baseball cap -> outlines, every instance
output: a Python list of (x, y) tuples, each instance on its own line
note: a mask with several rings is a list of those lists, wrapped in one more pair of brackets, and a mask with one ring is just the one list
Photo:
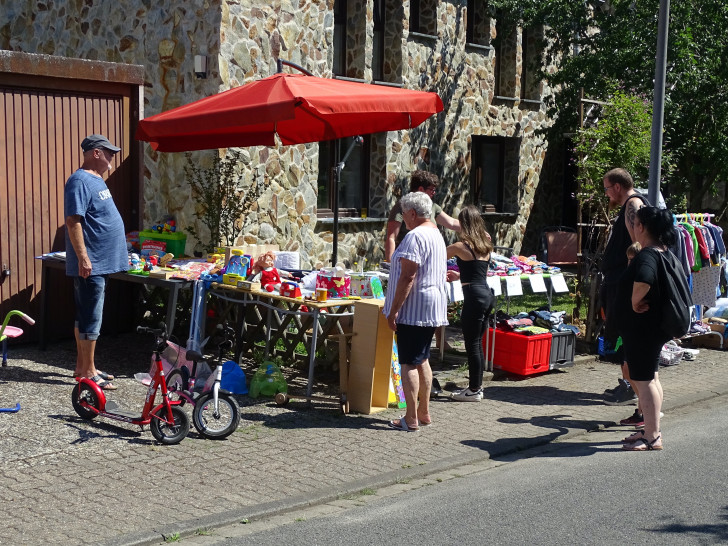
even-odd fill
[(99, 134), (93, 134), (86, 137), (81, 143), (81, 147), (84, 152), (99, 148), (103, 148), (114, 154), (120, 151), (120, 148), (111, 144), (107, 138)]

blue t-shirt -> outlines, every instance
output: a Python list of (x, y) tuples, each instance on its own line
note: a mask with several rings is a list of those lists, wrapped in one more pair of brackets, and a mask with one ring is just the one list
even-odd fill
[[(64, 214), (66, 218), (75, 215), (82, 216), (81, 222), (85, 244), (92, 267), (92, 275), (102, 275), (128, 270), (128, 255), (123, 221), (104, 179), (79, 168), (67, 180), (64, 190)], [(66, 273), (70, 276), (78, 276), (79, 272), (78, 259), (66, 229)]]

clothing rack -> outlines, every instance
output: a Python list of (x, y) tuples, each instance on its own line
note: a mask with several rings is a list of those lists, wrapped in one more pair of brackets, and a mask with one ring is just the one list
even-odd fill
[(711, 213), (682, 213), (678, 214), (673, 214), (677, 221), (689, 221), (687, 220), (700, 221), (707, 220), (709, 223), (711, 218), (715, 217), (715, 214)]

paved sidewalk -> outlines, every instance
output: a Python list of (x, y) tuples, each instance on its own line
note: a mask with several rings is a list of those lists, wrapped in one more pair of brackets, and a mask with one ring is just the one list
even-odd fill
[[(611, 407), (602, 404), (602, 390), (615, 386), (620, 367), (583, 355), (574, 367), (525, 379), (497, 376), (487, 385), (482, 403), (457, 403), (442, 397), (432, 403), (433, 425), (410, 435), (387, 428), (387, 421), (401, 414), (396, 408), (372, 415), (340, 415), (337, 403), (317, 403), (311, 408), (295, 400), (282, 408), (269, 401), (239, 397), (242, 413), (241, 427), (226, 442), (200, 439), (193, 430), (179, 446), (158, 446), (149, 432), (101, 419), (90, 422), (79, 419), (71, 407), (72, 373), (75, 351), (72, 343), (60, 343), (43, 352), (31, 347), (11, 348), (9, 366), (0, 370), (0, 407), (22, 406), (21, 412), (0, 414), (0, 544), (66, 543), (153, 544), (174, 533), (190, 534), (198, 529), (218, 526), (298, 507), (335, 500), (340, 497), (513, 452), (614, 424), (634, 410), (633, 406)], [(697, 360), (660, 370), (665, 396), (663, 428), (669, 449), (670, 410), (728, 392), (728, 359), (723, 351), (701, 350)], [(132, 376), (149, 368), (148, 340), (131, 334), (100, 340), (97, 358), (101, 368), (117, 375), (118, 390), (109, 397), (140, 409), (145, 390)], [(444, 364), (439, 375), (465, 385), (465, 372), (455, 364)]]

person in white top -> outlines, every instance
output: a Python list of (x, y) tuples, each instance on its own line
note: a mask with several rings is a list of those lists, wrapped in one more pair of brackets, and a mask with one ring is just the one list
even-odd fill
[(429, 412), (429, 398), (432, 382), (432, 373), (429, 363), (430, 348), (435, 329), (439, 326), (447, 325), (447, 298), (445, 288), (447, 268), (447, 257), (445, 243), (435, 223), (430, 220), (432, 201), (426, 193), (414, 192), (402, 198), (403, 219), (409, 231), (392, 257), (388, 289), (383, 312), (387, 318), (390, 328), (397, 333), (397, 341), (402, 373), (402, 381), (407, 407), (405, 415), (389, 423), (392, 428), (403, 431), (416, 431), (421, 425), (429, 425), (432, 421)]

